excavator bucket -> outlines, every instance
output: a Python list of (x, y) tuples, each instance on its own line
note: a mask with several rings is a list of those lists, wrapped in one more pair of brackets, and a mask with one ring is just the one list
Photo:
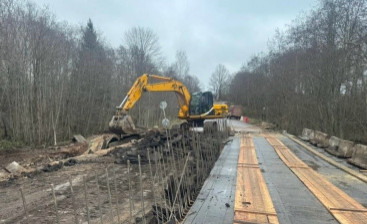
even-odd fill
[(114, 115), (109, 123), (109, 130), (113, 133), (120, 135), (132, 134), (136, 133), (136, 129), (133, 121), (130, 115), (121, 115), (119, 116), (115, 115), (115, 117)]

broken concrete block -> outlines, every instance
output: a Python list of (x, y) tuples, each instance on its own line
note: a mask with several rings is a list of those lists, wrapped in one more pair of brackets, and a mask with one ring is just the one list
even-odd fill
[(103, 135), (99, 135), (101, 136), (98, 136), (92, 139), (89, 144), (88, 149), (84, 154), (88, 154), (95, 153), (97, 151), (101, 150), (105, 145), (105, 144), (104, 140)]
[(118, 140), (116, 135), (114, 134), (102, 134), (104, 135), (100, 135), (92, 139), (89, 144), (88, 149), (84, 154), (91, 154), (101, 150), (104, 149), (108, 148), (108, 146), (110, 143)]
[(313, 135), (313, 130), (306, 128), (304, 128), (302, 132), (302, 136), (301, 134), (300, 138), (305, 141), (309, 141), (311, 136), (312, 133)]
[(7, 171), (16, 176), (19, 176), (21, 173), (26, 171), (27, 170), (18, 163), (14, 161), (12, 163), (8, 164), (5, 168)]
[(358, 144), (354, 146), (354, 151), (351, 158), (347, 160), (349, 161), (348, 162), (361, 168), (366, 169), (367, 169), (367, 147), (366, 145)]
[(314, 142), (316, 143), (317, 147), (323, 148), (327, 148), (329, 145), (329, 138), (327, 134), (320, 131), (315, 131)]
[(84, 143), (88, 141), (81, 135), (79, 133), (78, 135), (74, 135), (72, 139), (72, 140), (75, 144), (75, 142), (81, 143)]

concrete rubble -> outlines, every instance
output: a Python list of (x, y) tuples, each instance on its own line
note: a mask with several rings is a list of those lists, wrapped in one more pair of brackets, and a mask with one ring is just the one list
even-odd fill
[(78, 134), (79, 135), (74, 135), (72, 139), (72, 140), (75, 144), (76, 142), (79, 143), (86, 143), (87, 141), (82, 135)]
[(2, 169), (0, 171), (0, 182), (4, 181), (8, 179), (10, 175), (8, 172)]
[(18, 163), (14, 161), (13, 162), (9, 164), (5, 167), (5, 171), (6, 169), (7, 171), (15, 176), (19, 176), (20, 175), (24, 172), (26, 171), (26, 169)]
[(107, 148), (108, 142), (114, 135), (99, 135), (90, 140), (88, 146), (88, 150), (83, 154), (91, 154), (103, 149)]

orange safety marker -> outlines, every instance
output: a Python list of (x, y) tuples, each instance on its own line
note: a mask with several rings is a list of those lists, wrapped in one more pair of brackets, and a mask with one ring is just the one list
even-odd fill
[(273, 135), (266, 135), (266, 138), (282, 160), (316, 197), (341, 224), (354, 224), (367, 223), (367, 209), (351, 197), (328, 181), (321, 175), (312, 169), (295, 155), (295, 154), (278, 139)]
[(234, 210), (235, 214), (234, 219), (234, 223), (275, 223), (273, 224), (279, 223), (276, 212), (274, 207), (266, 184), (263, 178), (258, 162), (254, 145), (252, 139), (249, 135), (246, 135), (241, 138), (241, 145), (238, 162), (237, 171), (237, 178), (235, 200)]

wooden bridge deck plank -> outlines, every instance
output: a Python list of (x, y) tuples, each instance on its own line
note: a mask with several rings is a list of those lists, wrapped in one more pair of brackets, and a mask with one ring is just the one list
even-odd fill
[(276, 151), (279, 156), (282, 160), (296, 175), (305, 185), (318, 199), (328, 210), (340, 223), (367, 223), (367, 213), (366, 208), (351, 197), (328, 181), (322, 176), (312, 169), (305, 169), (308, 165), (301, 160), (288, 148), (278, 139), (272, 135), (267, 135), (266, 138)]

